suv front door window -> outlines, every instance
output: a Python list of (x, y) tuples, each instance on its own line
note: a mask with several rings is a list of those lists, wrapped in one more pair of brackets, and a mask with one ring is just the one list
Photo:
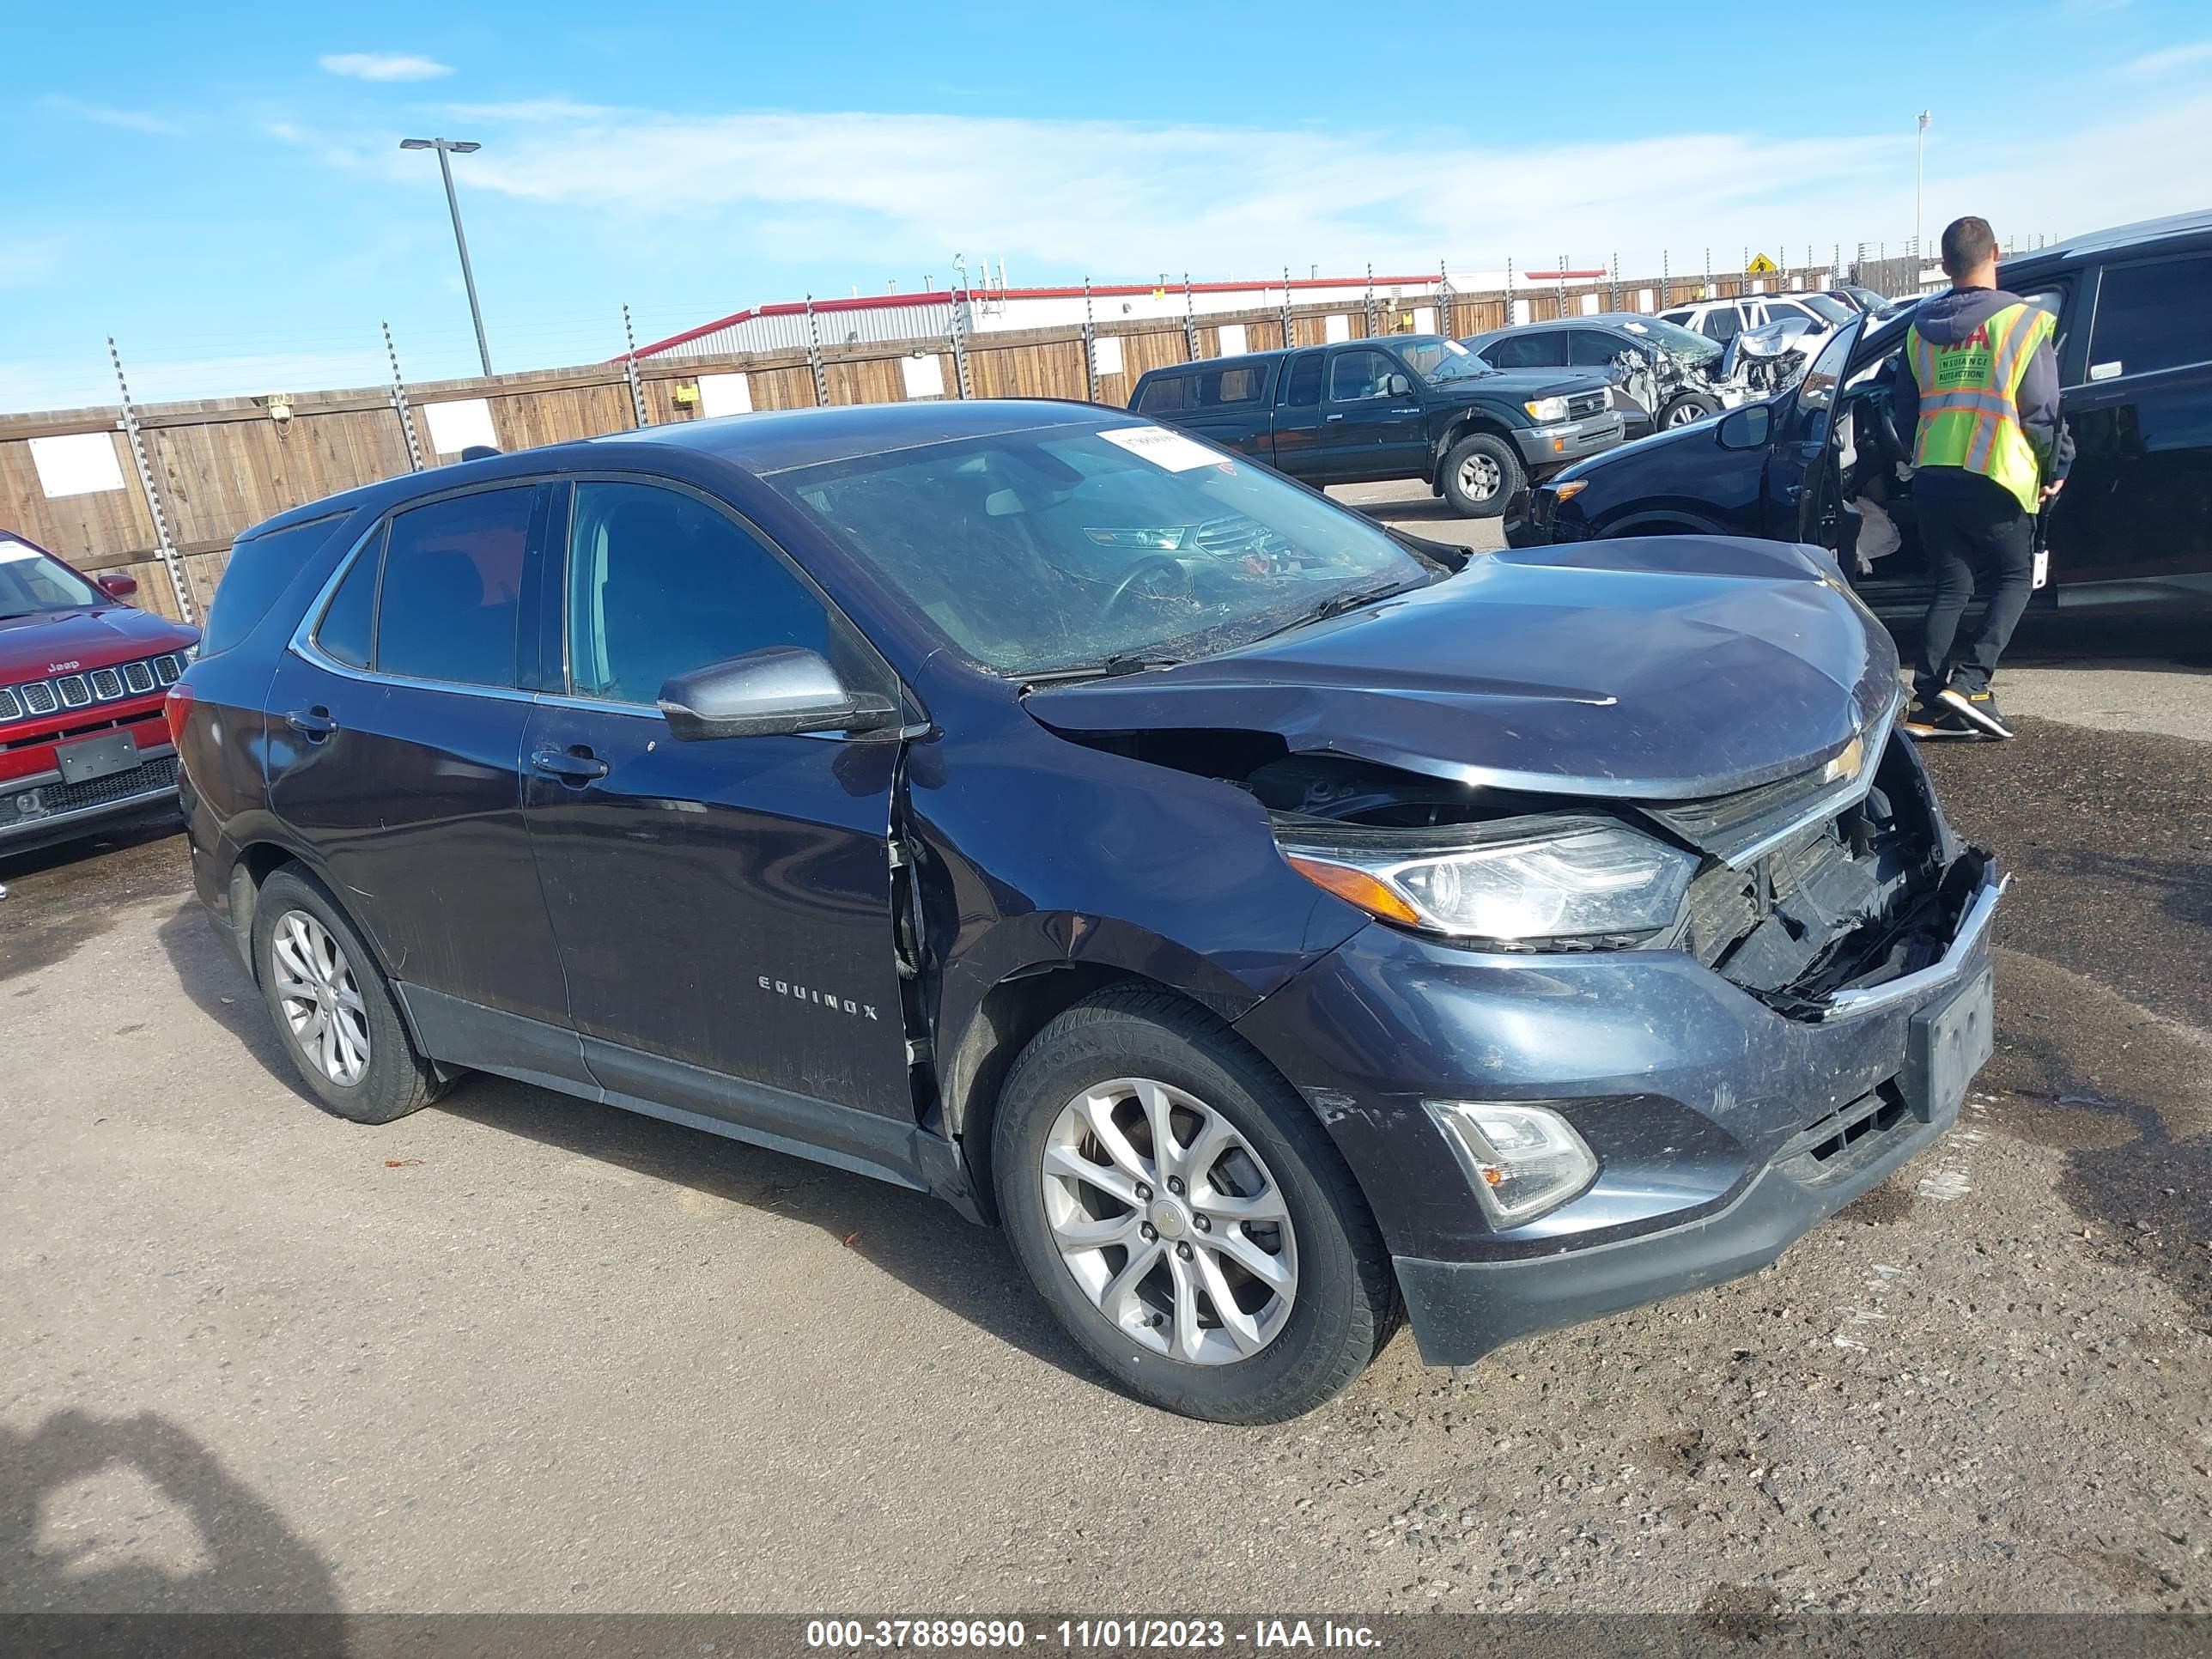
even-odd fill
[(827, 659), (849, 688), (897, 695), (888, 672), (819, 595), (750, 528), (706, 498), (659, 483), (587, 478), (574, 485), (564, 581), (566, 694), (542, 700), (524, 742), (528, 826), (568, 983), (571, 1012), (594, 1073), (610, 1088), (659, 1099), (679, 1089), (692, 1109), (773, 1132), (777, 1102), (787, 1091), (872, 1113), (909, 1111), (887, 844), (896, 742), (819, 735), (676, 740), (655, 705), (668, 678), (773, 647), (799, 647)]

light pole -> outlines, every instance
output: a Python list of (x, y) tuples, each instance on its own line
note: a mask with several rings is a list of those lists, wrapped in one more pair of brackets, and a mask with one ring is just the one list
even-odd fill
[(450, 154), (471, 154), (482, 148), (478, 143), (436, 137), (430, 139), (410, 138), (403, 140), (399, 148), (409, 150), (434, 149), (437, 152), (478, 348), (483, 373), (489, 379), (494, 373), (462, 225), (449, 160)]
[(1923, 221), (1924, 136), (1931, 119), (1930, 112), (1924, 110), (1917, 116), (1916, 139), (1916, 197), (1914, 253), (1916, 258), (1924, 267), (1924, 246), (1922, 240)]

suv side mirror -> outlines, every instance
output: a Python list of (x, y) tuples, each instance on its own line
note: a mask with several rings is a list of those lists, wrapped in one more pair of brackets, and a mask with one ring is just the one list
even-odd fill
[(1411, 381), (1407, 376), (1402, 374), (1392, 374), (1386, 379), (1385, 390), (1387, 396), (1401, 397), (1411, 395), (1413, 389)]
[(123, 573), (111, 573), (96, 576), (95, 582), (100, 590), (112, 599), (122, 599), (133, 595), (137, 590), (137, 584), (134, 577)]
[(1721, 422), (1717, 434), (1720, 447), (1729, 449), (1745, 450), (1764, 447), (1769, 440), (1771, 420), (1771, 412), (1765, 404), (1741, 407), (1729, 414)]
[(675, 738), (685, 741), (823, 732), (866, 732), (898, 724), (898, 711), (886, 697), (848, 690), (823, 655), (799, 647), (775, 647), (707, 665), (667, 681), (662, 687), (658, 704)]

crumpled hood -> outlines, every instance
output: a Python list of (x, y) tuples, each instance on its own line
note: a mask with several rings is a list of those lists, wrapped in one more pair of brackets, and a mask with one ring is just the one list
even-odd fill
[(57, 665), (74, 662), (84, 672), (181, 648), (198, 638), (196, 629), (134, 608), (118, 605), (85, 610), (40, 613), (0, 621), (0, 685), (42, 678), (67, 671)]
[(1279, 733), (1296, 753), (1337, 753), (1474, 785), (1632, 799), (1682, 799), (1723, 794), (1796, 774), (1832, 757), (1891, 707), (1897, 696), (1897, 654), (1889, 636), (1838, 583), (1817, 550), (1736, 538), (1668, 537), (1599, 541), (1475, 556), (1458, 575), (1350, 615), (1201, 660), (1121, 678), (1036, 690), (1024, 701), (1033, 718), (1063, 732), (1206, 728)]

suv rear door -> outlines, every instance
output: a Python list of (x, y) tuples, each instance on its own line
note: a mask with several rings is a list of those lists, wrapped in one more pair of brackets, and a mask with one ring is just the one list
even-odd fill
[(676, 740), (655, 702), (667, 678), (770, 646), (800, 646), (826, 656), (849, 686), (899, 695), (890, 672), (758, 532), (716, 501), (658, 479), (579, 477), (567, 504), (565, 601), (547, 604), (547, 680), (524, 745), (529, 836), (568, 978), (569, 1005), (592, 1073), (605, 1089), (752, 1128), (837, 1146), (879, 1174), (915, 1122), (893, 918), (892, 799), (902, 745), (893, 732)]
[(2086, 585), (2120, 584), (2082, 600), (2156, 600), (2158, 587), (2136, 586), (2188, 578), (2202, 590), (2212, 580), (2212, 315), (2205, 301), (2212, 289), (2212, 249), (2107, 263), (2081, 300), (2088, 318), (2084, 367), (2065, 394), (2063, 405), (2077, 445), (2074, 468), (2051, 516), (2052, 576), (2063, 599)]
[[(368, 934), (419, 1018), (451, 1018), (456, 1030), (483, 1035), (482, 1010), (520, 1016), (557, 1031), (567, 1023), (567, 994), (524, 823), (518, 762), (532, 699), (520, 641), (535, 666), (537, 564), (554, 486), (526, 481), (499, 483), (404, 504), (374, 526), (307, 612), (270, 685), (269, 799), (342, 903)], [(427, 1045), (445, 1058), (466, 1056), (426, 1029)]]

